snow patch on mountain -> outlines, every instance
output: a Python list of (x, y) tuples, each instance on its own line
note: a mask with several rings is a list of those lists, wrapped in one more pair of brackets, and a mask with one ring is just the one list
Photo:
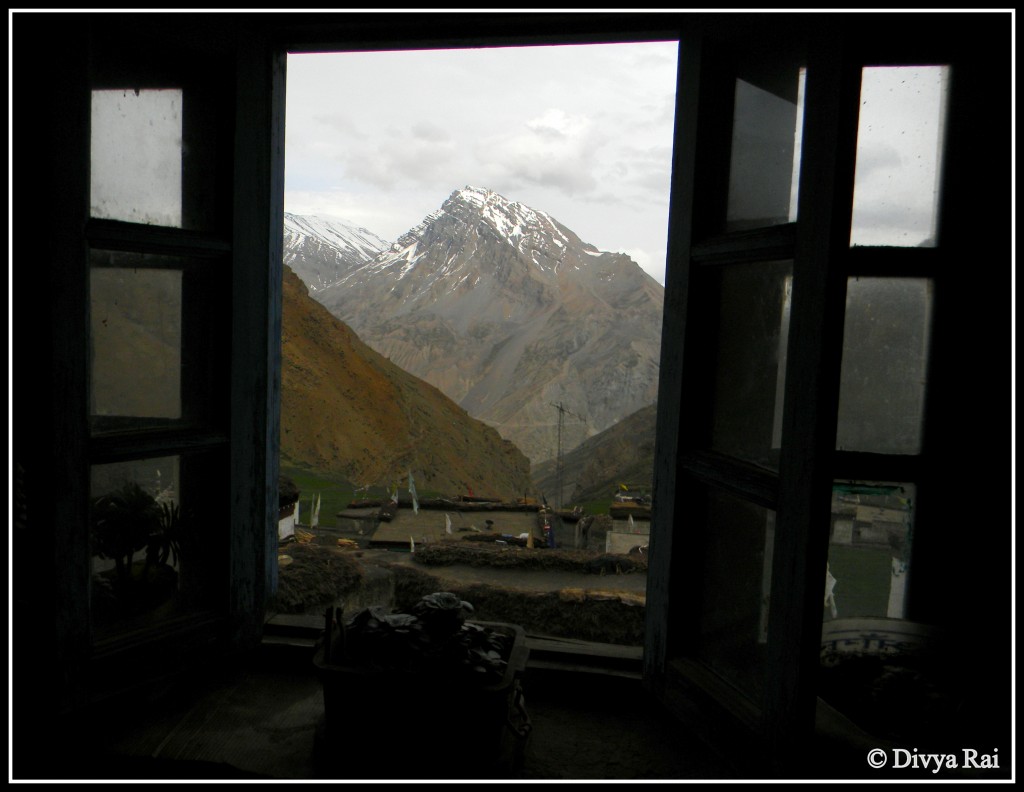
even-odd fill
[(296, 272), (310, 290), (315, 292), (341, 281), (348, 273), (373, 259), (381, 252), (389, 248), (389, 243), (371, 231), (348, 221), (315, 215), (298, 215), (285, 212), (283, 232), (284, 263)]
[[(562, 253), (570, 241), (550, 215), (517, 202), (511, 201), (491, 190), (468, 186), (453, 193), (441, 210), (454, 203), (462, 203), (479, 209), (481, 217), (497, 234), (520, 252), (530, 255), (536, 265), (542, 269), (546, 269), (533, 252), (544, 238), (548, 238)], [(551, 271), (557, 271), (561, 256), (557, 256)]]
[(663, 289), (625, 254), (600, 251), (549, 215), (485, 189), (469, 186), (451, 192), (439, 210), (433, 211), (369, 261), (347, 272), (336, 285), (316, 293), (315, 297), (379, 353), (443, 391), (476, 418), (491, 423), (534, 460), (547, 458), (556, 439), (549, 414), (552, 401), (566, 400), (587, 417), (587, 432), (596, 432), (656, 399), (657, 391)]
[(303, 216), (285, 213), (284, 231), (286, 239), (291, 235), (317, 237), (340, 251), (355, 251), (371, 257), (388, 247), (389, 243), (370, 231), (347, 221), (326, 218), (318, 215)]

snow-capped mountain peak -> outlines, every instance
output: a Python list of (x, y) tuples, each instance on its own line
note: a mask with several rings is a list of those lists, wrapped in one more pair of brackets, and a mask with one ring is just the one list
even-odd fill
[(298, 215), (286, 212), (284, 216), (284, 263), (296, 272), (311, 290), (315, 292), (341, 280), (351, 271), (363, 265), (389, 246), (388, 242), (366, 229), (348, 221), (315, 215)]
[[(441, 208), (453, 212), (459, 204), (475, 209), (483, 221), (494, 229), (497, 234), (520, 252), (528, 255), (539, 268), (557, 271), (559, 262), (563, 259), (567, 245), (574, 244), (590, 248), (546, 213), (508, 199), (490, 190), (469, 186), (454, 192)], [(536, 255), (542, 240), (548, 243), (543, 246), (549, 248), (554, 245), (555, 249), (546, 251), (547, 255)]]
[(346, 220), (328, 218), (318, 215), (297, 215), (286, 212), (284, 227), (286, 238), (290, 235), (315, 236), (342, 251), (355, 251), (367, 254), (371, 257), (388, 247), (389, 243), (370, 231)]
[[(578, 254), (602, 255), (594, 246), (585, 243), (546, 213), (509, 199), (489, 189), (467, 186), (451, 193), (439, 209), (429, 214), (418, 224), (405, 233), (366, 268), (373, 273), (389, 272), (399, 280), (411, 274), (426, 248), (434, 249), (439, 237), (451, 240), (450, 251), (442, 268), (449, 274), (460, 268), (450, 266), (457, 258), (465, 262), (466, 256), (460, 256), (469, 238), (488, 237), (510, 247), (542, 277), (553, 277), (564, 266), (578, 268), (586, 264), (587, 258)], [(397, 261), (402, 261), (400, 270), (395, 267)], [(566, 255), (574, 249), (578, 255)], [(452, 247), (458, 241), (459, 250)]]
[(532, 459), (548, 456), (552, 439), (548, 414), (552, 399), (566, 398), (587, 415), (588, 430), (598, 431), (656, 398), (662, 288), (625, 254), (598, 251), (552, 217), (487, 189), (468, 186), (451, 192), (443, 204), (378, 255), (314, 297), (381, 354), (445, 392), (473, 416), (493, 422)]

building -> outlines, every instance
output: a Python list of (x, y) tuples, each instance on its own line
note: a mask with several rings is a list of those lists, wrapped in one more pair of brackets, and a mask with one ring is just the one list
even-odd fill
[(292, 480), (283, 476), (279, 476), (279, 502), (277, 536), (279, 543), (295, 536), (295, 529), (300, 519), (300, 493)]
[[(980, 745), (1011, 757), (1012, 483), (1007, 458), (1010, 318), (1006, 277), (1012, 263), (1010, 13), (809, 14), (108, 14), (20, 13), (13, 16), (13, 462), (16, 499), (12, 541), (13, 707), (15, 759), (45, 761), (56, 746), (51, 733), (125, 690), (140, 690), (178, 671), (251, 650), (259, 643), (277, 557), (277, 484), (285, 54), (351, 48), (447, 47), (677, 39), (681, 41), (664, 328), (653, 500), (644, 683), (668, 708), (769, 775), (814, 774), (815, 741), (824, 727), (817, 695), (822, 597), (834, 481), (913, 482), (917, 493), (911, 578), (905, 596), (907, 618), (939, 627), (954, 638), (940, 650), (944, 665), (954, 669)], [(188, 596), (173, 619), (99, 635), (90, 627), (90, 476), (97, 468), (173, 458), (182, 506), (204, 516), (203, 553), (188, 571)], [(898, 65), (947, 65), (949, 70), (942, 180), (936, 193), (937, 234), (930, 247), (850, 246), (862, 69)], [(921, 442), (913, 452), (836, 448), (847, 284), (860, 279), (924, 280), (928, 284), (931, 330), (926, 356), (927, 385), (917, 422)], [(139, 305), (170, 289), (183, 306), (169, 361), (180, 370), (180, 403), (100, 416), (91, 384), (100, 335), (89, 283), (116, 275)], [(135, 184), (103, 185), (90, 165), (95, 147), (118, 130), (94, 125), (119, 99), (154, 98), (157, 112), (183, 102), (179, 137), (168, 135), (182, 165)], [(787, 308), (784, 378), (778, 376), (779, 315), (757, 325), (756, 297), (774, 293)], [(798, 211), (791, 221), (792, 143), (802, 89)], [(759, 96), (786, 112), (745, 115), (744, 96)], [(97, 213), (97, 189), (113, 210)], [(737, 326), (759, 342), (739, 344)], [(753, 385), (715, 390), (718, 381)], [(831, 764), (824, 773), (854, 773)]]

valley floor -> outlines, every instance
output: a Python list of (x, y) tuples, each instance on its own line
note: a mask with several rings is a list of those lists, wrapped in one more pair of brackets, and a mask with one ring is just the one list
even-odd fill
[[(343, 558), (353, 572), (339, 579), (332, 604), (343, 609), (347, 618), (360, 609), (376, 604), (399, 610), (410, 607), (420, 596), (437, 591), (452, 591), (474, 606), (474, 619), (519, 624), (530, 634), (637, 647), (642, 646), (647, 582), (646, 564), (627, 556), (608, 556), (600, 552), (525, 548), (458, 539), (458, 534), (419, 544), (419, 551), (412, 553), (401, 542), (379, 548), (372, 545), (379, 535), (323, 526), (311, 536), (300, 528), (297, 534), (305, 541), (282, 545), (281, 552), (289, 555), (289, 563), (279, 569), (281, 586), (293, 594), (287, 612), (323, 613), (325, 590), (322, 584), (323, 570), (310, 563), (311, 555), (329, 553), (335, 558), (332, 575), (338, 573)], [(512, 517), (534, 519), (534, 515), (514, 514), (499, 517), (507, 523)], [(428, 520), (443, 522), (443, 514), (433, 514)], [(339, 552), (338, 540), (349, 549)]]

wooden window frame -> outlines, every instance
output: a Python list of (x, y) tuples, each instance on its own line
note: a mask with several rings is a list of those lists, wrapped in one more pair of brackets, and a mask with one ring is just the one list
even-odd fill
[[(645, 669), (646, 683), (680, 714), (699, 714), (718, 746), (730, 745), (755, 766), (798, 773), (821, 722), (817, 685), (821, 638), (821, 580), (828, 549), (827, 525), (833, 481), (844, 478), (914, 482), (923, 505), (915, 517), (914, 568), (923, 570), (908, 595), (908, 618), (960, 628), (985, 599), (976, 597), (957, 614), (943, 613), (941, 570), (953, 558), (952, 535), (936, 505), (966, 447), (962, 437), (945, 437), (953, 415), (941, 394), (957, 376), (951, 323), (956, 262), (969, 248), (969, 221), (990, 225), (985, 212), (1006, 219), (993, 195), (968, 208), (964, 194), (984, 195), (983, 181), (965, 167), (983, 136), (967, 128), (972, 113), (997, 118), (1000, 80), (979, 91), (985, 73), (1002, 76), (1006, 56), (980, 52), (994, 18), (969, 17), (956, 20), (966, 28), (950, 35), (913, 36), (914, 17), (881, 17), (891, 29), (872, 29), (869, 18), (834, 16), (813, 36), (802, 38), (797, 27), (795, 46), (806, 46), (807, 72), (797, 223), (729, 234), (716, 233), (723, 219), (731, 119), (728, 98), (735, 74), (719, 49), (746, 45), (742, 31), (694, 30), (681, 42), (673, 202), (663, 338), (682, 338), (683, 344), (663, 344), (658, 418)], [(707, 450), (686, 419), (707, 414), (699, 373), (706, 340), (687, 330), (698, 327), (701, 297), (692, 290), (699, 268), (792, 257), (794, 290), (789, 330), (781, 458), (778, 475)], [(868, 66), (950, 64), (953, 71), (943, 190), (939, 211), (939, 239), (936, 249), (850, 247), (861, 69)], [(936, 289), (923, 449), (912, 456), (840, 452), (835, 449), (847, 277), (880, 275), (931, 279)], [(769, 625), (768, 684), (763, 700), (754, 702), (693, 656), (695, 585), (702, 561), (697, 540), (685, 526), (701, 519), (684, 513), (701, 486), (717, 487), (776, 511)], [(972, 288), (967, 316), (981, 318), (985, 298)], [(1005, 243), (987, 238), (979, 244), (1001, 262)], [(988, 149), (985, 164), (997, 169), (998, 155)], [(984, 645), (1006, 647), (1003, 638), (993, 638)], [(980, 344), (988, 337), (984, 331), (970, 334)], [(977, 582), (988, 592), (999, 584)]]
[[(51, 686), (53, 711), (80, 706), (91, 690), (87, 560), (88, 469), (90, 462), (202, 446), (230, 447), (230, 602), (210, 635), (226, 653), (256, 645), (262, 628), (263, 606), (275, 582), (279, 408), (285, 67), (288, 52), (681, 40), (663, 337), (686, 341), (662, 345), (645, 652), (645, 684), (675, 710), (707, 719), (708, 708), (725, 711), (724, 734), (737, 722), (763, 760), (808, 743), (815, 726), (821, 570), (828, 538), (812, 528), (827, 513), (833, 479), (879, 471), (887, 478), (922, 481), (938, 492), (961, 481), (949, 469), (971, 453), (973, 432), (997, 437), (1005, 422), (984, 395), (968, 396), (966, 407), (977, 417), (970, 431), (957, 425), (958, 410), (938, 397), (966, 373), (982, 384), (1000, 382), (981, 362), (960, 360), (951, 316), (959, 309), (980, 323), (993, 303), (983, 284), (959, 284), (960, 263), (981, 252), (1000, 262), (1009, 250), (1006, 239), (976, 229), (1010, 227), (1009, 206), (987, 180), (1007, 171), (1005, 150), (990, 144), (991, 132), (971, 127), (972, 119), (988, 119), (997, 131), (1007, 119), (998, 105), (1009, 95), (1009, 58), (995, 39), (1001, 19), (983, 14), (941, 17), (947, 36), (922, 35), (915, 14), (887, 16), (882, 30), (868, 16), (820, 14), (450, 14), (200, 15), (200, 23), (163, 15), (95, 15), (87, 24), (123, 34), (235, 51), (230, 224), (220, 235), (150, 228), (88, 218), (89, 36), (82, 34), (81, 17), (29, 16), (14, 26), (22, 63), (48, 88), (15, 100), (26, 130), (50, 152), (41, 176), (15, 162), (23, 228), (45, 232), (46, 288), (26, 297), (20, 312), (55, 319), (39, 332), (48, 356), (15, 361), (17, 403), (34, 398), (52, 420), (32, 435), (15, 426), (16, 461), (32, 511), (32, 548), (45, 560), (39, 577), (17, 572), (15, 633), (29, 646), (31, 607), (55, 617), (28, 678)], [(88, 245), (170, 253), (231, 255), (232, 269), (231, 417), (224, 434), (90, 441), (88, 430), (88, 370), (82, 344), (88, 327)], [(696, 447), (687, 436), (687, 358), (698, 354), (698, 341), (689, 335), (688, 286), (692, 268), (791, 255), (794, 260), (794, 297), (789, 360), (780, 473), (770, 474)], [(849, 250), (857, 91), (861, 65), (945, 62), (954, 67), (947, 161), (972, 163), (947, 170), (939, 220), (943, 235), (937, 251)], [(689, 481), (728, 489), (778, 512), (769, 662), (774, 684), (758, 708), (684, 653), (693, 616), (686, 610), (687, 539), (680, 532)], [(924, 450), (915, 461), (834, 453), (845, 279), (850, 274), (894, 273), (935, 278), (937, 290)], [(709, 231), (725, 197), (721, 174), (723, 109), (715, 95), (715, 45), (767, 30), (806, 48), (810, 67), (798, 223), (725, 236)], [(940, 507), (923, 499), (917, 520), (938, 527), (916, 544), (925, 571), (916, 584), (928, 592), (941, 589), (940, 568), (951, 556), (952, 527), (944, 526)], [(985, 619), (1005, 624), (1009, 609), (1006, 584), (976, 574), (979, 593), (946, 621), (965, 620), (980, 601), (993, 603)], [(1005, 635), (984, 636), (982, 654), (1008, 656)], [(926, 599), (909, 605), (917, 619), (949, 616)], [(980, 346), (1004, 328), (999, 324), (969, 329), (969, 342)], [(51, 224), (28, 216), (32, 205), (53, 206)], [(15, 523), (15, 541), (29, 547), (27, 524)], [(963, 479), (975, 487), (985, 483), (983, 473), (968, 470)], [(31, 243), (15, 244), (20, 257), (31, 256)]]
[[(27, 688), (47, 688), (53, 711), (72, 713), (153, 680), (222, 659), (258, 645), (262, 633), (263, 604), (274, 583), (276, 544), (280, 299), (283, 213), (284, 59), (257, 25), (248, 30), (229, 18), (117, 14), (23, 15), (15, 23), (23, 75), (37, 75), (50, 90), (19, 80), (20, 146), (27, 155), (30, 143), (47, 158), (40, 173), (16, 169), (20, 201), (14, 209), (23, 233), (14, 245), (22, 261), (32, 262), (34, 237), (43, 240), (44, 282), (30, 292), (27, 286), (30, 270), (14, 268), (24, 301), (18, 307), (19, 330), (28, 331), (31, 316), (48, 331), (34, 343), (49, 354), (22, 355), (17, 365), (16, 403), (27, 411), (29, 402), (54, 416), (39, 432), (18, 426), (13, 444), (28, 521), (14, 532), (15, 545), (46, 559), (35, 575), (17, 574), (20, 597), (16, 620), (25, 647), (40, 643), (38, 632), (29, 639), (33, 611), (54, 615), (54, 632), (42, 634), (41, 662), (18, 663)], [(223, 407), (209, 422), (91, 434), (89, 410), (89, 249), (183, 256), (219, 269), (226, 297), (218, 357), (230, 370), (214, 384)], [(205, 609), (133, 632), (101, 637), (93, 633), (90, 614), (89, 482), (91, 465), (197, 452), (224, 457), (221, 506), (229, 521), (222, 525), (224, 594)], [(172, 86), (180, 69), (195, 69), (197, 60), (213, 64), (200, 91), (220, 84), (224, 110), (198, 119), (201, 132), (186, 118), (185, 136), (202, 134), (203, 172), (217, 183), (197, 204), (192, 198), (199, 184), (185, 171), (182, 215), (201, 213), (210, 230), (192, 230), (90, 217), (90, 99), (93, 88)], [(54, 206), (51, 213), (33, 214), (31, 206)], [(182, 50), (192, 51), (195, 61), (181, 58)]]

